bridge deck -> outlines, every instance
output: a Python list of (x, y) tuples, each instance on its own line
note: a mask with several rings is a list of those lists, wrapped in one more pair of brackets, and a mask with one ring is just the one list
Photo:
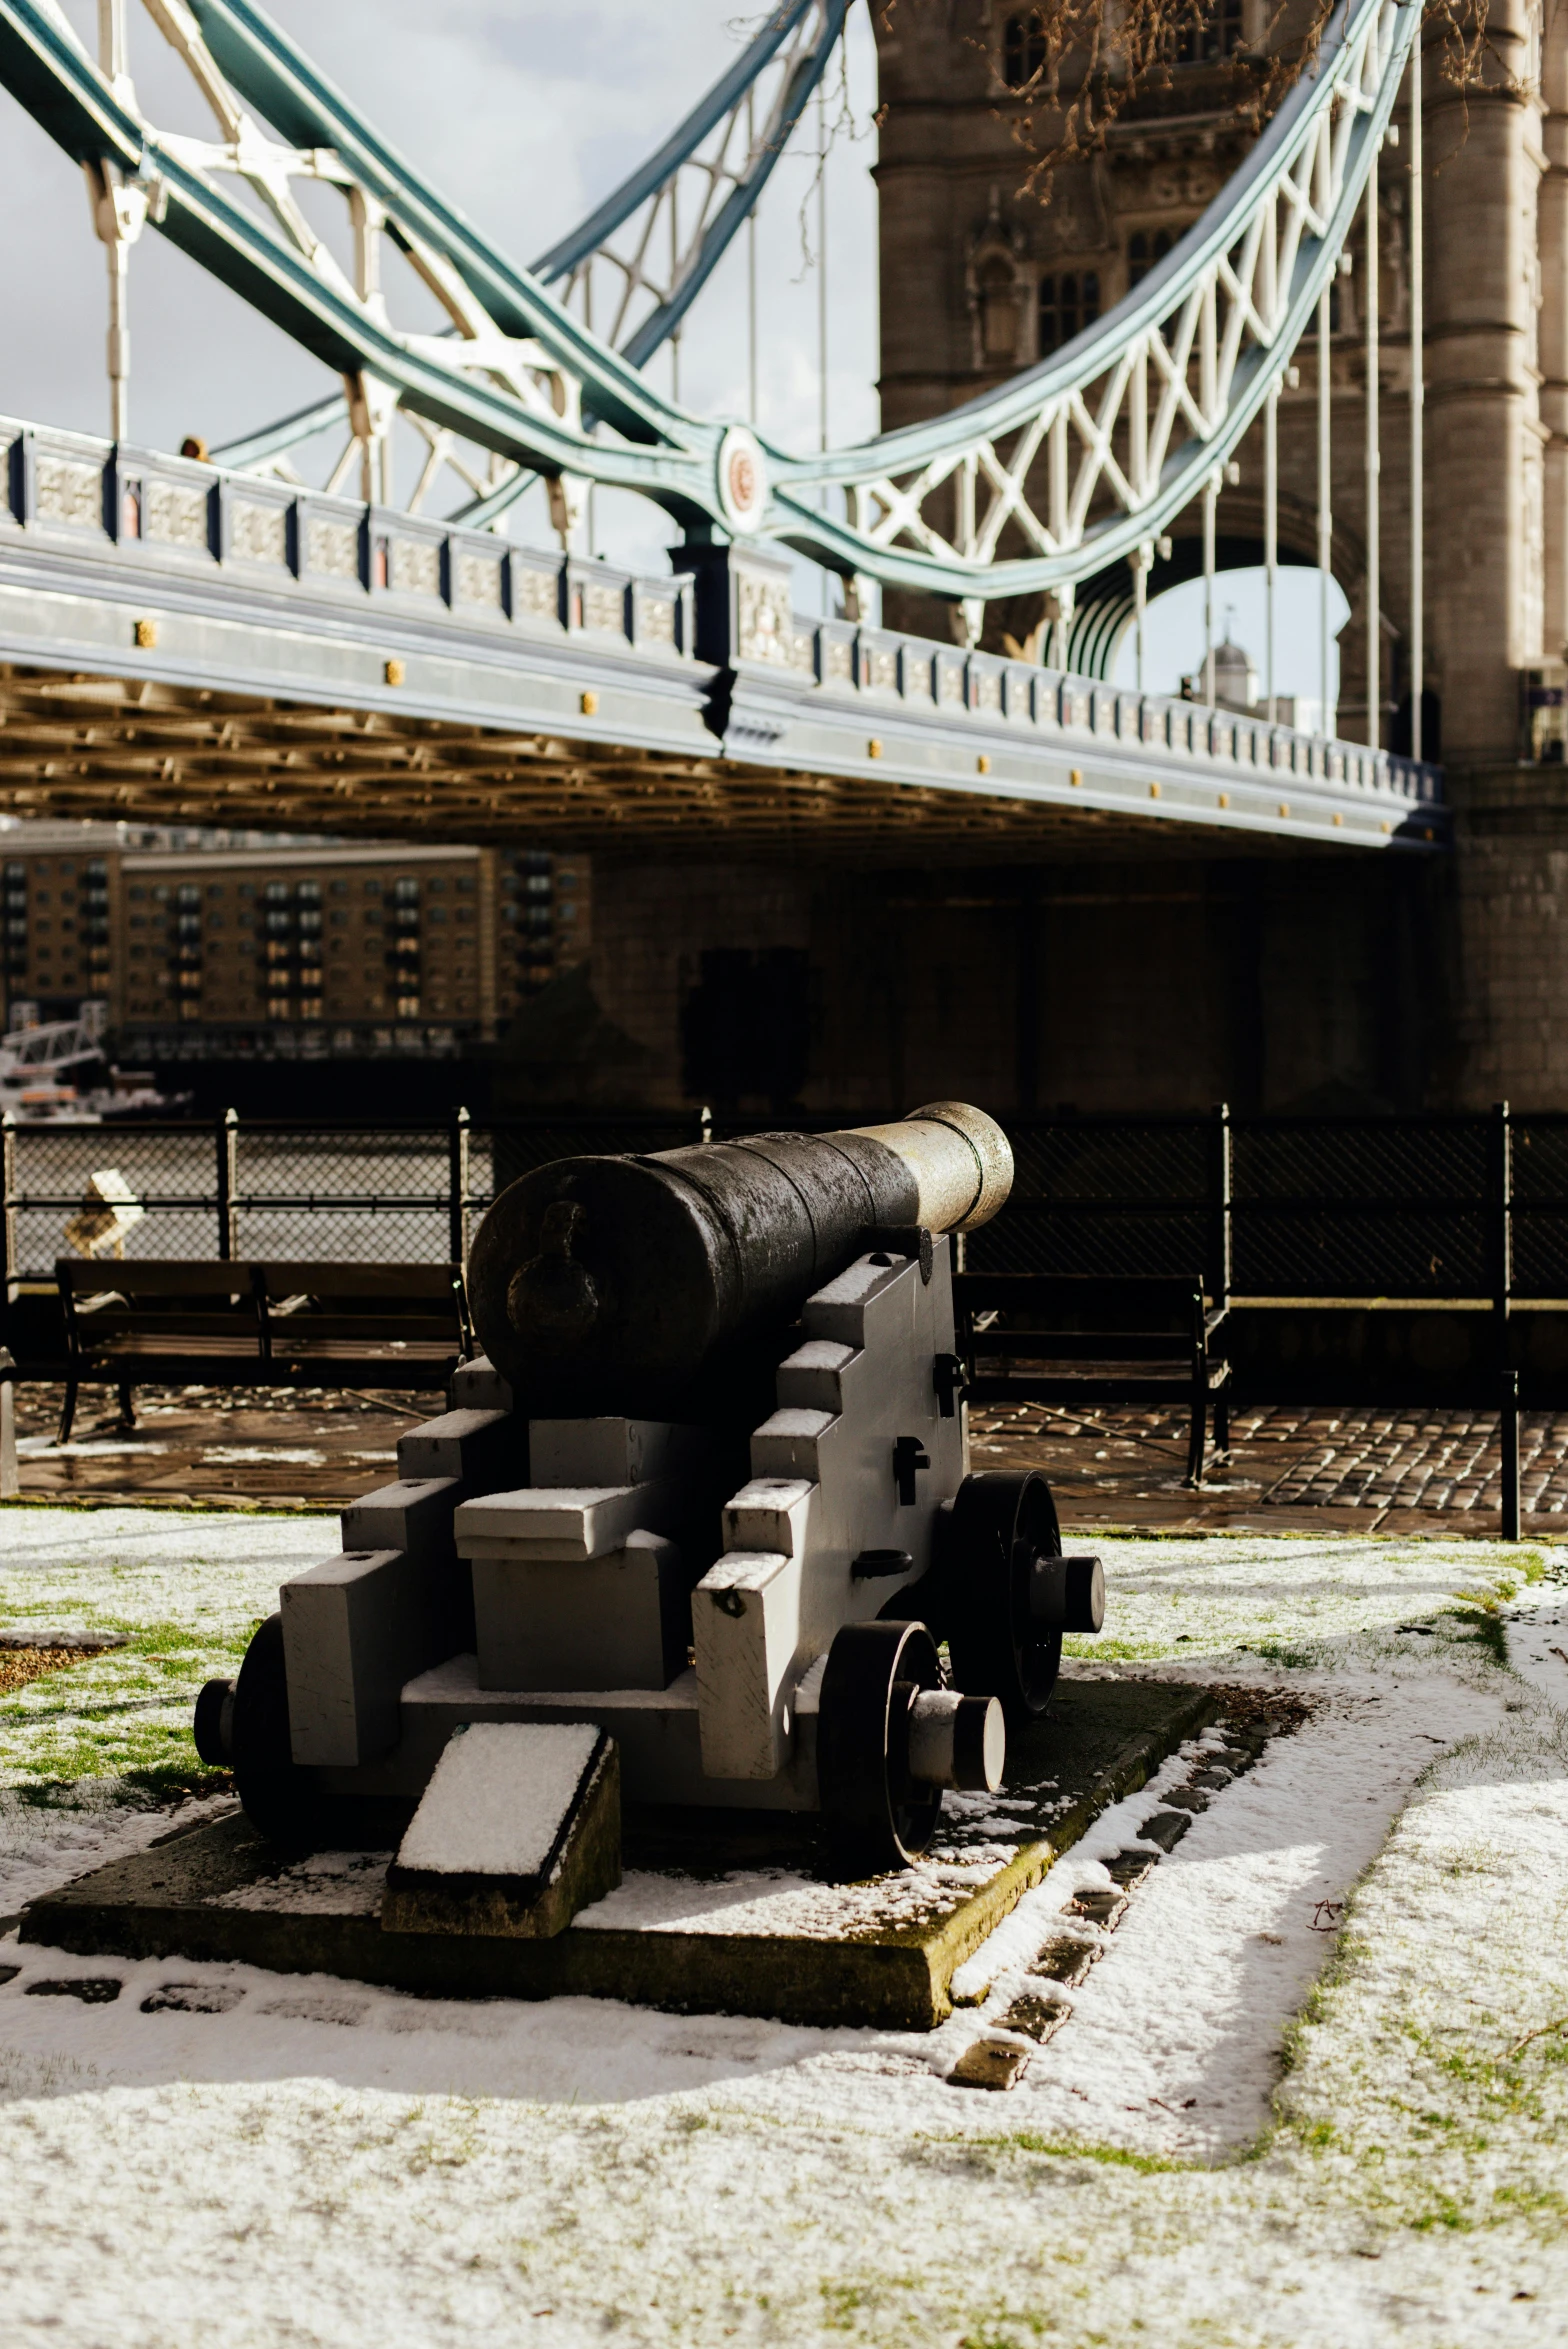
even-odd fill
[(1439, 770), (1361, 747), (841, 620), (804, 621), (790, 611), (788, 566), (740, 547), (704, 579), (651, 578), (210, 466), (0, 420), (0, 804), (20, 813), (511, 839), (523, 832), (566, 848), (678, 846), (684, 856), (777, 847), (865, 858), (1179, 849), (1208, 853), (1312, 846), (1433, 850), (1448, 840)]

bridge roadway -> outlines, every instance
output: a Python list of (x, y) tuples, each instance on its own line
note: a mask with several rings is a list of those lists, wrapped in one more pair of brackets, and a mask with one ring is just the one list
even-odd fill
[(17, 813), (489, 840), (528, 836), (563, 847), (732, 856), (786, 849), (883, 861), (1166, 852), (1251, 854), (1297, 846), (1437, 851), (1450, 836), (1440, 770), (1369, 749), (920, 638), (793, 613), (788, 560), (745, 546), (677, 551), (693, 570), (658, 579), (179, 458), (0, 418), (0, 805)]

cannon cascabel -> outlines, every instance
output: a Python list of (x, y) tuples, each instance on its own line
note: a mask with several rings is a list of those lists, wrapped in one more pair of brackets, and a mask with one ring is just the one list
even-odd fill
[(862, 1254), (869, 1233), (923, 1225), (933, 1231), (968, 1229), (989, 1219), (1007, 1197), (1013, 1167), (1007, 1139), (988, 1116), (963, 1104), (938, 1103), (886, 1126), (821, 1135), (767, 1134), (638, 1157), (576, 1157), (531, 1170), (498, 1195), (476, 1233), (468, 1267), (475, 1333), (489, 1358), (512, 1385), (518, 1408), (537, 1416), (608, 1412), (673, 1417), (751, 1338), (789, 1325), (806, 1297)]

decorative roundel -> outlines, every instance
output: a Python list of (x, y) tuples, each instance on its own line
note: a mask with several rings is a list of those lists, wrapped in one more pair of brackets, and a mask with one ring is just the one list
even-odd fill
[(755, 437), (743, 427), (731, 426), (724, 434), (718, 453), (718, 488), (720, 503), (728, 525), (738, 533), (758, 528), (767, 504), (768, 491), (763, 453)]

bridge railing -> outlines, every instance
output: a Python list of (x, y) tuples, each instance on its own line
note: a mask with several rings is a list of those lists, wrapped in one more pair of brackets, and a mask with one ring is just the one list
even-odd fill
[[(789, 564), (757, 550), (732, 549), (702, 577), (648, 578), (596, 560), (521, 547), (486, 533), (0, 417), (0, 558), (24, 546), (39, 569), (74, 567), (83, 554), (175, 610), (220, 582), (260, 630), (301, 620), (374, 631), (375, 644), (353, 645), (340, 687), (360, 702), (421, 711), (420, 663), (437, 636), (466, 655), (558, 649), (590, 662), (634, 655), (666, 673), (676, 663), (701, 691), (716, 669), (734, 667), (756, 708), (739, 740), (735, 704), (725, 750), (800, 763), (785, 738), (802, 702), (852, 726), (856, 761), (879, 760), (894, 780), (949, 783), (955, 770), (979, 793), (1008, 789), (991, 760), (1017, 748), (1171, 769), (1168, 813), (1220, 823), (1343, 825), (1351, 835), (1435, 840), (1446, 821), (1440, 768), (1271, 722), (1264, 708), (1231, 711), (837, 618), (808, 618), (793, 611)], [(1337, 812), (1275, 802), (1292, 777), (1304, 791), (1340, 793)], [(135, 655), (158, 673), (158, 622), (135, 621)], [(594, 691), (584, 693), (571, 732), (604, 736)], [(1219, 785), (1199, 803), (1181, 800), (1184, 767)], [(1225, 790), (1232, 779), (1248, 796), (1232, 805)]]

